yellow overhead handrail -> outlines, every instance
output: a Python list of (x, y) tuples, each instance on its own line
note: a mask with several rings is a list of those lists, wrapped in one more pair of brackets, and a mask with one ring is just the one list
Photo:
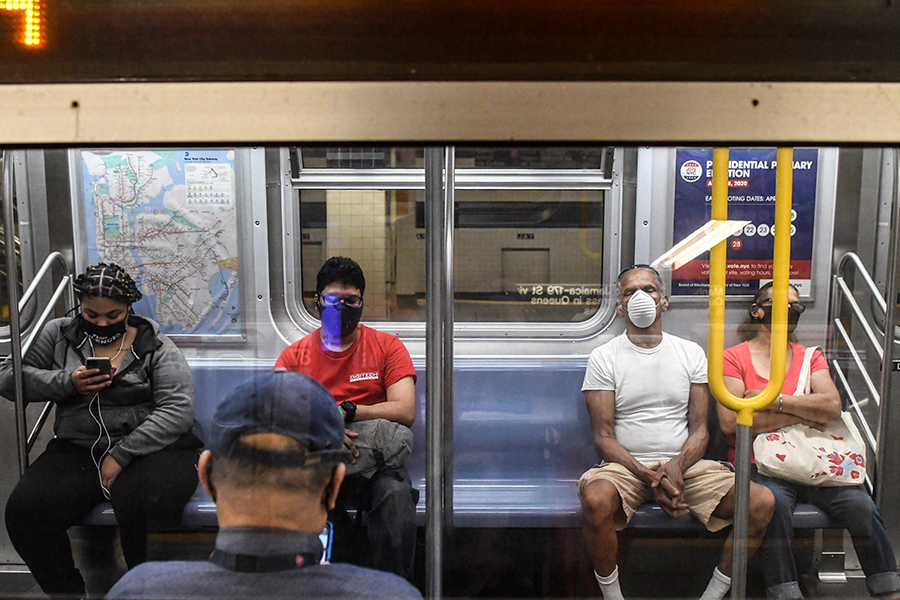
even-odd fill
[[(790, 241), (792, 190), (793, 148), (777, 148), (775, 232), (773, 259), (773, 296), (769, 383), (760, 395), (750, 398), (737, 398), (725, 388), (723, 375), (725, 287), (726, 277), (726, 239), (713, 247), (710, 254), (709, 337), (708, 343), (709, 357), (709, 386), (716, 399), (723, 405), (737, 413), (737, 424), (752, 427), (754, 411), (767, 407), (781, 392), (785, 375), (787, 340), (788, 291), (790, 268)], [(727, 220), (729, 148), (715, 148), (713, 152), (712, 220)]]

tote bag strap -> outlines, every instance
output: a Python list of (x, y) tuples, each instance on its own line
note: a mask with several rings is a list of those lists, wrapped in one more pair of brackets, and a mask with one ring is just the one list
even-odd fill
[(803, 395), (808, 394), (811, 390), (811, 385), (810, 381), (811, 375), (811, 361), (816, 351), (821, 349), (817, 346), (807, 347), (804, 356), (801, 370), (799, 374), (796, 390), (793, 395)]

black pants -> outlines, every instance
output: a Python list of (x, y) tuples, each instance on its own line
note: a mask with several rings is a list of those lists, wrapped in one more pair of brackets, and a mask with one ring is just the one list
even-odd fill
[[(358, 475), (348, 476), (341, 487), (335, 509), (329, 512), (329, 519), (334, 526), (333, 562), (369, 563), (376, 569), (392, 572), (413, 582), (416, 538), (416, 506), (419, 496), (419, 491), (412, 487), (409, 475), (404, 466), (399, 469), (376, 473), (370, 480)], [(367, 512), (370, 560), (364, 561), (356, 550), (359, 544), (357, 527), (347, 515), (346, 508), (355, 508)]]
[[(73, 524), (105, 499), (101, 491), (98, 472), (87, 449), (54, 438), (43, 453), (25, 472), (9, 498), (5, 513), (7, 531), (16, 550), (28, 566), (41, 588), (50, 595), (70, 594), (83, 596), (85, 589), (81, 574), (75, 567), (67, 531)], [(128, 567), (132, 568), (146, 559), (146, 538), (148, 527), (164, 527), (180, 523), (184, 506), (195, 490), (198, 482), (196, 466), (199, 454), (198, 443), (185, 442), (183, 438), (171, 446), (157, 452), (134, 459), (116, 479), (111, 490), (111, 502), (119, 525), (122, 549)]]

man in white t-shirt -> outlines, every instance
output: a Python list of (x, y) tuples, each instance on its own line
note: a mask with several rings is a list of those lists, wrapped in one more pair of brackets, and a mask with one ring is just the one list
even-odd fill
[[(653, 500), (672, 518), (690, 513), (713, 532), (728, 526), (734, 510), (734, 474), (725, 464), (702, 459), (708, 440), (707, 424), (709, 405), (706, 356), (699, 344), (663, 333), (661, 315), (669, 308), (659, 273), (648, 265), (635, 265), (619, 274), (618, 315), (626, 319), (626, 332), (591, 353), (583, 385), (595, 446), (603, 462), (584, 473), (577, 486), (583, 513), (583, 531), (595, 572), (605, 600), (623, 600), (618, 581), (616, 530), (624, 529), (637, 507)], [(751, 484), (749, 539), (751, 556), (761, 542), (773, 510), (774, 499), (766, 487)], [(728, 535), (719, 564), (701, 600), (722, 600), (730, 587), (732, 562), (732, 535)]]

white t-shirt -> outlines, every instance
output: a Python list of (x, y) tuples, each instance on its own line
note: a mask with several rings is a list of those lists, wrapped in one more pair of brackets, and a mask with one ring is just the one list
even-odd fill
[(592, 351), (588, 364), (582, 390), (610, 390), (615, 392), (615, 439), (637, 460), (643, 464), (669, 460), (680, 452), (689, 435), (688, 418), (690, 384), (707, 384), (707, 360), (704, 350), (696, 343), (663, 333), (661, 343), (650, 349), (635, 346), (624, 333)]

